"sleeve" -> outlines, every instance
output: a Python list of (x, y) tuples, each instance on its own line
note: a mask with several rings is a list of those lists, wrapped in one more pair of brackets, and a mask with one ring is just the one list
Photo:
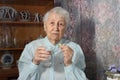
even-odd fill
[[(33, 54), (31, 50), (30, 45), (28, 45), (30, 46), (26, 45), (24, 50), (23, 51), (21, 55), (18, 63), (19, 75), (18, 80), (32, 80), (30, 79), (34, 77), (31, 77), (34, 75), (37, 70), (38, 65), (33, 64), (32, 61), (32, 54)], [(34, 78), (33, 80), (35, 80)]]
[(72, 64), (68, 66), (65, 67), (65, 71), (66, 77), (67, 80), (87, 80), (86, 76), (84, 72), (85, 66), (86, 68), (85, 61), (85, 60), (83, 52), (79, 45), (78, 45), (74, 43), (71, 43), (67, 45), (71, 48), (72, 48), (72, 49), (74, 52), (72, 60)]

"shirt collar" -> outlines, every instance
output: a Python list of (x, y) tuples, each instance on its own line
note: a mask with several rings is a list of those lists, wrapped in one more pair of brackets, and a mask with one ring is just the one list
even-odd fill
[(59, 44), (63, 44), (63, 41), (65, 40), (62, 39), (56, 44), (55, 45), (50, 42), (47, 36), (46, 35), (45, 40), (46, 44), (49, 46), (56, 47), (54, 46), (59, 46)]

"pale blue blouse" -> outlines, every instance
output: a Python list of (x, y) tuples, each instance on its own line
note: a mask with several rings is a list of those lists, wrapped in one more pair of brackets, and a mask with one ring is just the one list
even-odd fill
[[(68, 40), (62, 39), (58, 42), (59, 43), (55, 45), (51, 44), (47, 37), (44, 38), (35, 40), (26, 45), (22, 53), (18, 62), (19, 75), (18, 80), (86, 80), (86, 76), (84, 72), (85, 66), (86, 66), (85, 64), (85, 60), (83, 52), (80, 46), (77, 44), (73, 42)], [(32, 63), (32, 60), (34, 56), (35, 50), (40, 46), (45, 46), (46, 48), (50, 48), (52, 50), (51, 65), (48, 67), (43, 66), (42, 62), (38, 65), (34, 65), (36, 64)], [(59, 44), (64, 44), (69, 46), (74, 52), (72, 60), (73, 63), (72, 64), (68, 66), (64, 66), (63, 60), (62, 55), (61, 57), (62, 52), (59, 46)]]

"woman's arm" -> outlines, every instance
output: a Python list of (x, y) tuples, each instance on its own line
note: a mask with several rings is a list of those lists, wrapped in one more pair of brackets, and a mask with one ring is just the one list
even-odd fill
[(78, 45), (74, 43), (69, 43), (68, 45), (73, 51), (72, 64), (68, 66), (65, 66), (65, 72), (67, 80), (86, 80), (86, 76), (84, 72), (85, 67), (86, 65), (85, 64), (85, 60), (83, 52), (79, 45)]
[[(37, 68), (39, 66), (32, 63), (32, 59), (33, 55), (32, 56), (33, 52), (32, 54), (32, 48), (30, 48), (30, 45), (26, 45), (24, 50), (23, 51), (21, 55), (18, 63), (19, 75), (18, 80), (30, 80), (33, 75), (35, 76), (35, 71), (37, 71)], [(34, 78), (34, 80), (35, 80), (35, 79)]]

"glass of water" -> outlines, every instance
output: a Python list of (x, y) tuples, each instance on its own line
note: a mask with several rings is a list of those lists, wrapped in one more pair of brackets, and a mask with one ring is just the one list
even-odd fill
[(52, 61), (52, 48), (48, 47), (46, 47), (46, 50), (51, 53), (51, 54), (48, 58), (47, 60), (43, 61), (43, 66), (46, 67), (51, 67), (52, 63), (51, 61)]

